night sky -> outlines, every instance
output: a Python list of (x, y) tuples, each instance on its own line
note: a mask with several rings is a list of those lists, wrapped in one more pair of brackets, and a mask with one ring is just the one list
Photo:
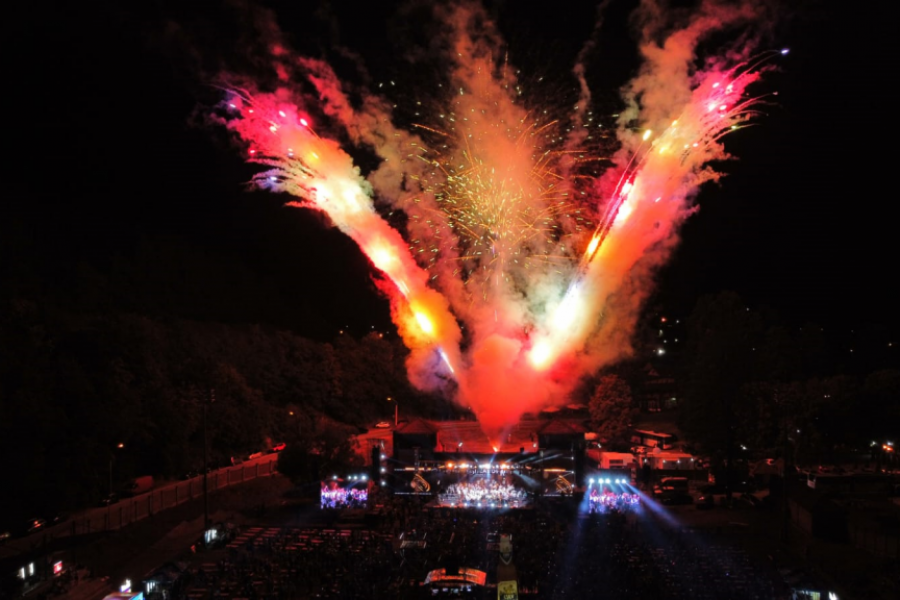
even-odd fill
[[(247, 321), (267, 320), (321, 337), (345, 324), (356, 330), (390, 327), (387, 303), (376, 294), (366, 262), (351, 243), (311, 213), (281, 207), (282, 198), (245, 189), (252, 172), (221, 132), (202, 124), (199, 114), (218, 99), (212, 76), (223, 68), (254, 74), (265, 66), (253, 53), (262, 48), (248, 9), (236, 3), (204, 3), (204, 8), (185, 8), (177, 1), (124, 3), (67, 3), (64, 8), (30, 4), (18, 22), (5, 103), (15, 157), (3, 203), (4, 236), (19, 238), (3, 258), (42, 279), (64, 278), (82, 261), (107, 270), (117, 255), (132, 256), (144, 245), (186, 247), (215, 261), (236, 292), (249, 285)], [(720, 185), (706, 186), (698, 199), (701, 209), (683, 230), (683, 242), (671, 264), (661, 273), (658, 303), (686, 315), (699, 294), (731, 288), (753, 305), (771, 307), (787, 321), (850, 329), (864, 325), (893, 330), (898, 297), (892, 175), (891, 74), (887, 18), (850, 3), (791, 3), (762, 48), (790, 47), (791, 52), (755, 91), (779, 93), (755, 127), (734, 134), (725, 145), (739, 160), (720, 167), (729, 174)], [(422, 8), (399, 9), (396, 2), (270, 2), (279, 25), (297, 53), (330, 58), (339, 72), (360, 82), (399, 81), (391, 100), (410, 103), (429, 91), (417, 89), (404, 55), (424, 36)], [(521, 67), (526, 82), (547, 75), (546, 100), (565, 99), (575, 85), (566, 75), (595, 22), (595, 3), (489, 3), (510, 46), (510, 61)], [(587, 71), (600, 114), (617, 112), (616, 90), (636, 70), (636, 46), (626, 19), (634, 2), (612, 2)], [(356, 53), (367, 71), (361, 74), (353, 61), (335, 50), (338, 45)], [(257, 295), (272, 299), (262, 309)]]

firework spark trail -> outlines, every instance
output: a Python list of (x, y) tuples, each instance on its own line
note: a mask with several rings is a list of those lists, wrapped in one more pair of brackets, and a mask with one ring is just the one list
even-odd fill
[[(616, 289), (610, 270), (611, 263), (617, 263), (615, 271), (626, 272), (654, 244), (661, 240), (655, 232), (661, 223), (678, 223), (685, 195), (684, 183), (698, 173), (702, 180), (701, 167), (712, 158), (723, 154), (717, 141), (724, 135), (743, 126), (753, 116), (755, 99), (746, 99), (745, 88), (759, 78), (759, 72), (743, 72), (733, 69), (723, 73), (707, 73), (683, 111), (662, 134), (654, 138), (652, 130), (646, 130), (642, 137), (643, 144), (623, 174), (604, 215), (582, 257), (579, 271), (550, 320), (544, 338), (537, 341), (530, 354), (531, 363), (538, 369), (551, 362), (553, 357), (583, 345), (591, 323), (595, 323), (601, 315), (590, 313), (602, 310), (604, 291), (600, 286)], [(687, 181), (689, 188), (696, 188), (700, 180)], [(592, 297), (601, 301), (588, 304), (584, 297)]]
[[(405, 342), (418, 360), (415, 364), (425, 364), (432, 350), (437, 349), (447, 369), (455, 372), (454, 364), (459, 364), (459, 328), (443, 297), (427, 285), (428, 275), (410, 256), (405, 240), (375, 210), (371, 197), (371, 186), (359, 173), (352, 160), (333, 140), (321, 138), (313, 130), (308, 117), (299, 112), (295, 105), (264, 96), (247, 97), (236, 94), (228, 101), (232, 117), (228, 125), (243, 138), (251, 141), (248, 159), (272, 168), (257, 175), (254, 180), (262, 187), (276, 191), (283, 191), (302, 199), (292, 205), (320, 210), (328, 215), (337, 227), (355, 241), (377, 269), (392, 283), (393, 291), (386, 286), (381, 287), (391, 299), (393, 315)], [(428, 376), (418, 379), (413, 369), (409, 372), (419, 386), (428, 389)]]
[[(353, 239), (385, 278), (378, 286), (391, 299), (392, 317), (411, 353), (407, 366), (412, 383), (423, 389), (449, 389), (463, 406), (472, 408), (487, 433), (495, 438), (524, 412), (563, 402), (581, 377), (628, 354), (632, 328), (655, 273), (677, 241), (677, 228), (693, 210), (689, 202), (703, 182), (717, 177), (708, 162), (727, 157), (719, 139), (755, 115), (745, 88), (759, 78), (759, 69), (742, 66), (747, 52), (731, 52), (730, 61), (708, 61), (706, 70), (694, 70), (696, 44), (709, 33), (756, 17), (748, 4), (732, 9), (705, 2), (696, 18), (662, 36), (654, 2), (644, 0), (645, 39), (641, 48), (647, 64), (628, 88), (619, 134), (622, 145), (610, 170), (601, 177), (587, 176), (580, 144), (589, 137), (568, 130), (547, 112), (526, 107), (521, 86), (508, 64), (500, 60), (502, 41), (484, 11), (473, 3), (435, 9), (447, 30), (453, 98), (412, 134), (393, 125), (387, 102), (366, 94), (359, 110), (352, 108), (332, 70), (323, 62), (301, 58), (302, 75), (314, 85), (322, 105), (315, 107), (344, 128), (353, 143), (373, 149), (384, 161), (366, 180), (335, 141), (315, 134), (309, 117), (286, 90), (275, 94), (233, 93), (225, 123), (248, 144), (249, 160), (271, 167), (254, 180), (262, 186), (298, 197), (296, 205), (320, 210)], [(372, 196), (407, 214), (406, 238), (375, 211)], [(571, 122), (580, 125), (593, 118), (585, 106), (577, 106)], [(577, 72), (583, 102), (588, 98), (582, 70)], [(635, 135), (628, 130), (632, 121), (642, 126)]]

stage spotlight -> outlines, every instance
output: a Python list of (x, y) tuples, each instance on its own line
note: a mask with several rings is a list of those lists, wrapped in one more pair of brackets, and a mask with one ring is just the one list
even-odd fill
[(611, 482), (610, 478), (606, 478), (606, 482), (607, 484), (611, 483)]
[(589, 482), (592, 486), (594, 484), (594, 480), (595, 479), (591, 478), (590, 477)]

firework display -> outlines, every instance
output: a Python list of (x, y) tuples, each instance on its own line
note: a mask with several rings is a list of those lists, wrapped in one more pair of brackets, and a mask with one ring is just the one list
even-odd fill
[[(268, 167), (254, 178), (259, 186), (291, 195), (293, 206), (320, 211), (357, 244), (374, 266), (379, 289), (391, 299), (392, 317), (411, 354), (407, 365), (411, 383), (424, 390), (443, 390), (475, 413), (487, 433), (495, 438), (524, 412), (563, 403), (580, 378), (629, 354), (631, 334), (656, 269), (667, 260), (700, 184), (717, 177), (709, 162), (727, 157), (720, 139), (750, 121), (757, 101), (746, 89), (760, 77), (759, 65), (747, 42), (699, 65), (695, 47), (711, 33), (754, 20), (753, 8), (705, 6), (687, 25), (646, 32), (639, 48), (645, 63), (624, 90), (626, 110), (604, 121), (590, 110), (590, 96), (584, 84), (575, 110), (551, 110), (528, 98), (516, 72), (501, 53), (502, 41), (487, 15), (477, 5), (459, 4), (436, 10), (447, 25), (449, 97), (436, 100), (442, 108), (402, 127), (395, 124), (392, 105), (374, 93), (353, 102), (328, 64), (308, 58), (295, 61), (296, 76), (315, 89), (315, 101), (287, 86), (271, 94), (236, 86), (229, 89), (221, 121), (240, 138), (249, 160)], [(347, 151), (350, 146), (375, 152), (381, 165), (364, 176)], [(605, 156), (598, 153), (601, 132), (616, 142)]]

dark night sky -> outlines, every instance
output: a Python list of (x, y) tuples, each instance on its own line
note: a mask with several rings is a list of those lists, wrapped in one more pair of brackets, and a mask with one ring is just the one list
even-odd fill
[[(218, 61), (235, 61), (244, 68), (253, 26), (231, 7), (184, 8), (177, 2), (112, 3), (103, 10), (95, 3), (69, 3), (65, 9), (31, 5), (21, 24), (5, 99), (17, 155), (3, 203), (6, 216), (42, 263), (64, 271), (81, 259), (104, 265), (116, 252), (130, 253), (148, 236), (176, 240), (207, 252), (244, 264), (264, 289), (297, 306), (297, 324), (313, 315), (317, 327), (387, 325), (390, 316), (367, 277), (367, 265), (350, 243), (309, 214), (279, 207), (279, 198), (242, 189), (251, 172), (217, 132), (191, 124), (197, 103), (214, 101), (214, 92), (196, 66), (210, 71)], [(856, 3), (794, 3), (791, 14), (773, 28), (772, 47), (790, 46), (792, 52), (759, 91), (778, 90), (777, 103), (757, 125), (732, 137), (726, 145), (740, 160), (723, 167), (730, 173), (720, 186), (704, 189), (699, 198), (701, 210), (684, 229), (684, 240), (672, 264), (661, 273), (661, 301), (684, 314), (699, 294), (732, 288), (754, 305), (769, 305), (791, 322), (815, 321), (827, 327), (878, 323), (893, 329), (898, 293), (889, 157), (892, 132), (888, 112), (893, 105), (887, 16), (859, 10)], [(399, 16), (392, 3), (272, 2), (278, 21), (298, 50), (316, 55), (334, 39), (359, 53), (374, 82), (404, 76), (403, 45), (421, 35), (414, 11), (411, 21)], [(499, 25), (510, 44), (510, 60), (523, 68), (565, 74), (594, 23), (594, 3), (499, 3)], [(625, 19), (634, 2), (613, 2), (588, 72), (601, 107), (613, 107), (614, 91), (634, 70), (635, 50)]]

